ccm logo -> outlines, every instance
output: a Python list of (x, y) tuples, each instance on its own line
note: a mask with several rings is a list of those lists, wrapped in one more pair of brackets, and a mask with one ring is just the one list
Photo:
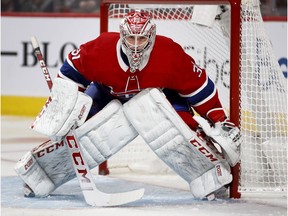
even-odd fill
[(31, 158), (25, 165), (24, 167), (26, 171), (27, 170), (29, 169), (29, 166), (30, 168), (33, 163), (33, 159)]
[(49, 73), (47, 68), (46, 67), (45, 61), (44, 60), (40, 60), (39, 63), (40, 63), (40, 67), (41, 67), (44, 74), (46, 80), (51, 81)]
[(195, 147), (206, 157), (212, 162), (219, 160), (213, 156), (215, 155), (213, 155), (213, 154), (208, 151), (210, 150), (208, 150), (197, 141), (197, 140), (194, 139), (189, 142)]
[[(37, 157), (39, 158), (56, 150), (60, 148), (60, 147), (64, 147), (64, 143), (62, 140), (60, 143), (56, 143), (47, 147), (46, 147), (43, 149), (37, 152)], [(37, 151), (37, 148), (33, 150), (33, 152)], [(45, 146), (44, 144), (43, 146)]]
[(81, 120), (86, 109), (87, 109), (85, 105), (84, 104), (81, 110), (79, 116), (78, 114), (78, 119)]
[(86, 183), (90, 183), (91, 182), (91, 178), (90, 180), (89, 177), (86, 176), (88, 173), (87, 169), (86, 169), (84, 161), (81, 153), (77, 142), (74, 136), (66, 136), (66, 140), (68, 145), (68, 148), (75, 152), (72, 153), (73, 162), (76, 168), (76, 171), (79, 173), (76, 173), (77, 175), (80, 174), (82, 178), (81, 181)]
[(220, 165), (218, 165), (220, 164), (216, 165), (216, 172), (218, 176), (222, 176), (222, 170)]

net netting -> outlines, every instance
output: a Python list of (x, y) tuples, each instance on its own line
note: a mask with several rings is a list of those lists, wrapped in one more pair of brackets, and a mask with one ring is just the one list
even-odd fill
[(241, 183), (240, 185), (242, 190), (286, 190), (287, 180), (287, 81), (284, 77), (273, 50), (269, 39), (264, 28), (258, 1), (250, 2), (242, 2), (241, 21), (242, 19), (241, 34), (242, 42), (241, 51), (241, 124), (245, 140), (242, 147), (241, 166)]

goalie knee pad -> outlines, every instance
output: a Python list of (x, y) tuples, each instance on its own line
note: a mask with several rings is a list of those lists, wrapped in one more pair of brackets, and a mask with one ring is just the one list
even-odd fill
[[(209, 190), (201, 190), (206, 193), (195, 192), (196, 198), (200, 198), (207, 193), (211, 193), (231, 180), (231, 178), (222, 181), (220, 175), (218, 176), (214, 173), (215, 167), (219, 167), (219, 163), (223, 168), (223, 173), (226, 175), (229, 171), (229, 165), (220, 153), (215, 151), (215, 148), (211, 148), (197, 133), (193, 131), (188, 127), (159, 90), (155, 89), (146, 89), (134, 97), (128, 102), (124, 104), (124, 110), (125, 114), (134, 127), (146, 142), (157, 155), (161, 159), (173, 170), (190, 184), (197, 179), (208, 179), (216, 177), (220, 178), (219, 185), (217, 182), (209, 187)], [(204, 184), (208, 184), (211, 182), (205, 181)]]
[[(130, 123), (126, 118), (123, 112), (122, 105), (118, 100), (113, 100), (105, 107), (81, 126), (75, 130), (76, 137), (79, 141), (83, 156), (90, 168), (94, 168), (109, 158), (139, 135), (138, 134)], [(67, 147), (63, 142), (49, 142), (44, 143), (30, 152), (29, 152), (16, 164), (15, 169), (18, 174), (31, 189), (32, 189), (36, 196), (48, 195), (50, 193), (56, 188), (75, 177), (75, 173)], [(25, 169), (27, 162), (22, 162), (27, 160), (29, 154), (33, 160), (33, 164), (38, 165), (33, 169)], [(45, 179), (48, 185), (44, 191), (40, 190), (43, 184), (37, 179)]]

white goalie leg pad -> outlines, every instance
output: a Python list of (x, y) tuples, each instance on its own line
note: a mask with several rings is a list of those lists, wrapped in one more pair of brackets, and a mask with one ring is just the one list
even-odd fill
[(209, 170), (199, 177), (193, 180), (190, 184), (190, 190), (194, 197), (196, 197), (202, 199), (206, 197), (212, 192), (213, 192), (228, 184), (232, 181), (232, 176), (230, 173), (230, 169), (225, 168), (222, 163), (218, 163), (214, 168)]
[[(230, 173), (230, 168), (228, 163), (224, 160), (222, 155), (219, 154), (207, 145), (205, 141), (198, 137), (196, 132), (192, 131), (184, 122), (164, 96), (158, 89), (146, 89), (135, 96), (128, 102), (123, 105), (125, 114), (134, 127), (146, 142), (157, 155), (161, 159), (173, 170), (189, 183), (204, 175), (214, 175), (215, 166), (221, 164), (222, 167), (226, 169), (226, 173)], [(197, 193), (197, 198), (201, 198), (213, 192), (231, 181), (231, 176), (224, 176), (228, 181), (220, 181), (220, 184), (214, 184), (214, 187), (210, 187), (203, 191), (203, 193)], [(210, 184), (209, 178), (202, 178), (204, 185)]]
[(130, 122), (129, 122), (124, 114), (122, 104), (117, 100), (112, 100), (107, 106), (75, 131), (77, 137), (79, 141), (84, 152), (86, 151), (97, 164), (101, 163), (109, 158), (138, 136), (138, 132), (134, 128)]
[[(80, 127), (75, 130), (76, 137), (82, 150), (83, 156), (87, 163), (90, 169), (94, 168), (106, 160), (138, 136), (138, 134), (131, 124), (126, 118), (123, 111), (121, 103), (117, 100), (110, 101), (110, 103), (94, 116), (87, 121)], [(20, 170), (26, 170), (24, 162), (18, 162), (15, 169), (21, 171), (16, 171), (24, 181), (32, 189), (36, 196), (43, 196), (43, 193), (37, 189), (43, 184), (30, 176), (37, 176), (42, 179), (50, 179), (52, 184), (54, 187), (45, 186), (46, 188), (45, 195), (51, 193), (56, 188), (76, 177), (75, 173), (67, 147), (63, 142), (50, 142), (45, 143), (34, 149), (32, 151), (32, 157), (39, 166), (37, 169), (28, 169), (25, 173)], [(31, 155), (29, 151), (26, 155)], [(22, 157), (26, 158), (27, 156)]]
[(33, 192), (39, 196), (44, 197), (48, 195), (52, 191), (56, 188), (56, 187), (49, 177), (48, 177), (44, 171), (39, 165), (33, 156), (31, 152), (27, 152), (22, 158), (23, 159), (19, 160), (15, 166), (15, 170), (16, 172), (23, 180), (33, 191)]
[(90, 110), (92, 103), (92, 98), (87, 95), (83, 93), (78, 91), (78, 87), (75, 83), (60, 78), (56, 78), (53, 82), (53, 86), (51, 92), (50, 98), (49, 98), (34, 122), (31, 127), (35, 131), (45, 135), (49, 137), (61, 137), (67, 134), (67, 133), (74, 124), (78, 126), (82, 125), (86, 119)]

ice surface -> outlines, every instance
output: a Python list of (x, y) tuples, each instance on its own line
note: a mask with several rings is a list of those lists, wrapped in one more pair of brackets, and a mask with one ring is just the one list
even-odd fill
[(145, 192), (144, 197), (140, 200), (132, 203), (117, 207), (91, 207), (86, 204), (80, 188), (76, 179), (73, 180), (60, 187), (47, 198), (24, 198), (22, 192), (22, 180), (15, 173), (13, 168), (18, 159), (27, 151), (47, 140), (45, 138), (28, 129), (33, 119), (27, 118), (12, 117), (2, 116), (1, 125), (1, 215), (6, 216), (56, 216), (60, 215), (75, 216), (128, 216), (194, 216), (265, 216), (282, 216), (287, 215), (287, 196), (276, 194), (243, 194), (241, 199), (220, 199), (213, 201), (204, 201), (193, 199), (185, 182), (178, 178), (170, 175), (162, 176), (142, 175), (135, 173), (112, 172), (112, 176), (94, 176), (95, 183), (102, 191), (109, 192), (120, 192), (133, 189), (141, 188), (145, 188)]

